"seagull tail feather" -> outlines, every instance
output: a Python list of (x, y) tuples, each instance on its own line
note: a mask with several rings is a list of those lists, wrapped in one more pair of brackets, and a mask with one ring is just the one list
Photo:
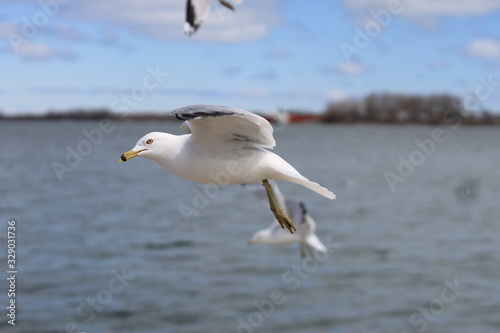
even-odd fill
[(269, 153), (269, 155), (273, 160), (271, 164), (271, 168), (275, 171), (274, 177), (270, 178), (278, 179), (294, 183), (305, 187), (329, 199), (335, 199), (335, 194), (330, 191), (326, 188), (322, 186), (315, 182), (311, 181), (305, 177), (300, 174), (296, 169), (276, 154)]
[(305, 178), (303, 179), (293, 178), (289, 178), (285, 180), (287, 180), (291, 182), (296, 184), (301, 185), (321, 195), (329, 199), (334, 199), (336, 198), (335, 194), (330, 191), (326, 188), (322, 186), (315, 182), (313, 182)]

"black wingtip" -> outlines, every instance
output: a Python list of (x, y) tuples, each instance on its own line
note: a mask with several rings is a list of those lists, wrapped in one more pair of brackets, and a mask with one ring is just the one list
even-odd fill
[(306, 218), (306, 215), (308, 212), (304, 202), (302, 201), (300, 202), (300, 206), (302, 213), (302, 219), (301, 223), (304, 223)]
[(186, 111), (182, 112), (179, 108), (179, 112), (175, 112), (175, 110), (172, 112), (178, 120), (190, 120), (199, 118), (210, 117), (215, 117), (222, 116), (238, 114), (235, 112), (229, 111), (210, 111), (212, 112), (204, 111), (190, 111), (192, 112)]

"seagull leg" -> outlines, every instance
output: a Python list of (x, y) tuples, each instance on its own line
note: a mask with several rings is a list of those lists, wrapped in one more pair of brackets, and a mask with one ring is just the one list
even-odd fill
[(286, 227), (292, 233), (297, 230), (292, 221), (279, 206), (277, 203), (272, 187), (266, 178), (262, 183), (266, 190), (267, 195), (269, 200), (270, 208), (277, 220), (283, 229)]
[(300, 246), (300, 256), (302, 259), (306, 257), (306, 254), (304, 249), (304, 245), (301, 241)]

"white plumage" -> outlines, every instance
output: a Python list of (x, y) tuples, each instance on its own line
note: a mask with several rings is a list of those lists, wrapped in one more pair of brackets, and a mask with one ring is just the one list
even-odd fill
[[(334, 199), (335, 195), (327, 189), (307, 179), (281, 157), (267, 150), (275, 146), (272, 127), (267, 120), (253, 113), (240, 109), (227, 106), (193, 105), (174, 110), (171, 114), (186, 122), (181, 126), (187, 133), (183, 135), (174, 135), (166, 133), (154, 132), (147, 134), (139, 140), (133, 149), (120, 157), (121, 162), (139, 156), (155, 161), (168, 171), (177, 175), (200, 183), (222, 185), (250, 183), (262, 183), (265, 187), (268, 179), (278, 179), (298, 184), (314, 191), (330, 199)], [(272, 202), (272, 193), (268, 193), (271, 209), (281, 224), (280, 211)], [(288, 227), (286, 219), (283, 224)]]

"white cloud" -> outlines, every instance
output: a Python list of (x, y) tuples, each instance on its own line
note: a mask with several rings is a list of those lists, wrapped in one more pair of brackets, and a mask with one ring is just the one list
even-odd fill
[(289, 56), (289, 54), (285, 49), (277, 47), (273, 47), (267, 51), (264, 55), (265, 57), (272, 58), (285, 58)]
[(258, 79), (262, 79), (267, 80), (275, 79), (279, 76), (278, 75), (275, 70), (264, 70), (252, 76), (252, 78)]
[(54, 27), (48, 26), (41, 28), (42, 33), (51, 35), (59, 39), (76, 42), (83, 40), (84, 38), (83, 34), (77, 30), (70, 26), (66, 24), (62, 24)]
[(449, 65), (446, 61), (438, 60), (432, 60), (428, 62), (427, 67), (428, 69), (433, 70), (438, 70), (443, 69), (448, 67)]
[(400, 17), (407, 18), (418, 24), (428, 27), (436, 27), (440, 15), (464, 16), (482, 15), (500, 10), (500, 1), (496, 0), (417, 0), (419, 1), (405, 0), (394, 1), (388, 0), (341, 0), (346, 8), (354, 14), (357, 20), (360, 25), (366, 24), (370, 20), (375, 20), (374, 13), (380, 13), (391, 9), (391, 4), (399, 4), (392, 7), (394, 12), (389, 19), (392, 20), (393, 17)]
[(500, 8), (500, 2), (495, 0), (463, 0), (459, 1), (453, 0), (421, 0), (419, 1), (413, 1), (408, 3), (408, 8), (403, 11), (409, 16), (436, 15), (450, 15), (463, 16), (480, 15), (499, 10)]
[[(238, 26), (239, 22), (235, 21), (233, 27), (226, 24), (223, 26), (217, 26), (207, 23), (206, 26), (202, 26), (195, 36), (191, 37), (193, 39), (212, 42), (242, 42), (256, 40), (263, 38), (268, 34), (268, 27), (264, 24), (254, 24), (250, 23)], [(176, 35), (175, 38), (183, 37)]]
[(325, 98), (331, 100), (342, 100), (347, 98), (347, 95), (345, 91), (339, 90), (330, 90), (325, 92)]
[[(478, 15), (500, 10), (500, 1), (494, 0), (463, 0), (459, 1), (453, 0), (420, 0), (416, 1), (404, 0), (399, 1), (401, 9), (401, 15), (408, 16), (445, 15), (462, 15), (466, 16), (473, 15)], [(371, 10), (375, 10), (387, 9), (389, 4), (394, 2), (386, 0), (341, 0), (347, 8), (355, 12), (368, 12)]]
[(100, 29), (99, 33), (100, 37), (99, 40), (101, 43), (108, 44), (113, 44), (117, 42), (119, 37), (115, 29), (114, 29), (110, 27), (105, 27), (107, 28)]
[[(4, 39), (5, 42), (0, 49), (1, 52), (19, 55), (23, 60), (44, 60), (56, 58), (60, 58), (68, 60), (74, 59), (76, 56), (74, 52), (70, 51), (55, 51), (52, 46), (46, 43), (34, 41), (23, 37), (21, 26), (5, 21), (0, 21), (0, 38)], [(67, 26), (59, 26), (55, 28), (47, 28), (50, 34), (63, 36), (61, 38), (69, 39), (80, 38), (73, 29), (68, 29)]]
[(5, 22), (0, 22), (0, 37), (3, 38), (7, 38), (10, 33), (16, 31), (16, 26), (13, 24), (9, 22), (7, 22), (3, 21)]
[(235, 66), (228, 66), (223, 69), (224, 74), (228, 75), (230, 76), (235, 75), (241, 72), (242, 68), (243, 67)]
[[(58, 17), (68, 18), (86, 22), (106, 23), (114, 27), (124, 28), (135, 34), (161, 40), (189, 38), (183, 33), (185, 14), (185, 0), (102, 0), (98, 1), (70, 1), (61, 5), (58, 11), (51, 21), (57, 22)], [(234, 12), (220, 5), (218, 1), (212, 1), (209, 14), (197, 32), (190, 39), (194, 41), (227, 42), (242, 42), (264, 38), (268, 34), (270, 27), (283, 25), (283, 19), (279, 9), (283, 1), (253, 0), (244, 2), (237, 6)], [(38, 11), (42, 11), (38, 0), (24, 0), (33, 4), (32, 13), (24, 13), (28, 18)], [(79, 38), (78, 34), (73, 31), (59, 31), (67, 38)], [(0, 26), (0, 35), (5, 27)], [(15, 0), (3, 0), (10, 3)]]
[(36, 42), (30, 43), (22, 43), (17, 46), (15, 52), (19, 54), (22, 58), (34, 60), (38, 60), (50, 58), (55, 55), (55, 51), (48, 44)]
[(500, 58), (500, 41), (495, 40), (491, 39), (476, 39), (468, 44), (465, 49), (465, 52), (469, 55), (474, 57), (485, 58), (493, 58), (497, 59)]
[(358, 75), (363, 74), (368, 69), (359, 63), (353, 62), (344, 62), (337, 65), (330, 69), (337, 72), (348, 75)]
[(38, 42), (26, 42), (17, 44), (13, 47), (7, 46), (3, 48), (4, 52), (18, 54), (22, 59), (27, 60), (46, 60), (58, 58), (69, 60), (76, 58), (76, 54), (71, 51), (58, 51), (52, 48), (49, 44)]
[[(128, 29), (133, 33), (147, 36), (151, 38), (163, 40), (168, 39), (184, 39), (188, 37), (183, 33), (183, 27), (185, 15), (185, 0), (102, 0), (100, 1), (71, 1), (65, 7), (64, 15), (81, 20), (90, 21), (99, 21), (113, 24)], [(216, 1), (212, 2), (211, 9), (208, 16), (191, 40), (219, 42), (237, 42), (260, 39), (266, 36), (270, 27), (281, 24), (282, 20), (278, 10), (280, 1), (253, 0), (245, 2), (236, 8), (234, 12), (223, 7)]]

